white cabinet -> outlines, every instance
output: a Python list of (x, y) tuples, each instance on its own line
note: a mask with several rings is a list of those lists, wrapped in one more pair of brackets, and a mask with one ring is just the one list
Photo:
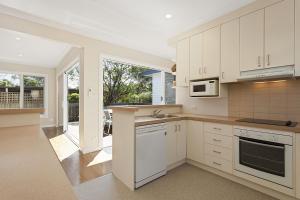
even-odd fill
[(252, 70), (262, 68), (266, 68), (291, 65), (295, 65), (295, 23), (294, 0), (284, 0), (263, 9), (247, 15), (240, 18), (240, 69), (243, 71)]
[(220, 67), (220, 26), (218, 26), (204, 32), (203, 35), (203, 78), (208, 78), (219, 77)]
[(203, 36), (201, 33), (190, 38), (190, 65), (189, 76), (190, 80), (193, 80), (202, 79), (203, 75)]
[(264, 51), (264, 10), (260, 10), (253, 13), (247, 15), (240, 18), (240, 70), (243, 71), (258, 69), (263, 67)]
[(170, 165), (174, 164), (177, 162), (184, 160), (186, 157), (186, 142), (187, 144), (186, 137), (186, 122), (184, 121), (177, 121), (173, 122), (168, 122), (167, 125), (167, 164)]
[(296, 197), (300, 199), (300, 134), (298, 133), (296, 133), (295, 136), (296, 141), (295, 143), (296, 147), (296, 151), (295, 155), (296, 159), (296, 176), (295, 174), (296, 180)]
[(239, 67), (239, 19), (236, 19), (229, 22), (225, 23), (221, 25), (221, 74), (220, 79), (221, 83), (223, 83), (236, 82), (240, 72)]
[(286, 0), (279, 3), (273, 5), (265, 9), (265, 67), (274, 67), (279, 66), (294, 65), (294, 22), (295, 24), (294, 16), (295, 18), (294, 11), (294, 0)]
[(177, 51), (176, 70), (176, 86), (183, 87), (184, 87), (188, 86), (189, 82), (189, 55), (190, 57), (189, 48), (189, 38), (188, 38), (178, 42), (177, 47)]
[(204, 143), (203, 126), (203, 122), (189, 120), (187, 123), (187, 158), (201, 163), (204, 163)]

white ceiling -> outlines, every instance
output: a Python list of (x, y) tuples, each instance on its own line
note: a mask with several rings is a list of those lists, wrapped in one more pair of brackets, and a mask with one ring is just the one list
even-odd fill
[[(167, 45), (167, 40), (171, 37), (195, 26), (206, 22), (220, 16), (254, 1), (255, 0), (25, 0), (0, 0), (0, 4), (52, 21), (64, 24), (68, 29), (81, 34), (113, 43), (156, 55), (171, 59), (175, 58), (175, 50)], [(172, 14), (174, 18), (168, 19), (164, 18), (166, 14)]]
[(0, 61), (19, 64), (51, 68), (55, 68), (70, 49), (71, 47), (70, 45), (46, 39), (26, 34), (8, 30), (0, 29)]

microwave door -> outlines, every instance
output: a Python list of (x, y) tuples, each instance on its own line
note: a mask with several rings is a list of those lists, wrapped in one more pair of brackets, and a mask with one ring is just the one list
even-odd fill
[(192, 83), (191, 86), (190, 90), (191, 90), (190, 92), (191, 96), (203, 96), (207, 95), (207, 85), (204, 83)]

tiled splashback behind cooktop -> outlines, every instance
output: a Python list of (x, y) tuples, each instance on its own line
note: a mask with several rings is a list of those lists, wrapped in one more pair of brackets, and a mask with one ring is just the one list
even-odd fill
[(255, 82), (236, 83), (229, 85), (229, 116), (241, 117), (260, 118), (265, 119), (286, 120), (290, 120), (300, 122), (300, 80), (288, 80), (284, 81)]

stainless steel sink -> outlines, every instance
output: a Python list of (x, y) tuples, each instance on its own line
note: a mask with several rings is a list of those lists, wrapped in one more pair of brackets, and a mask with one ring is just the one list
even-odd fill
[(178, 117), (176, 115), (168, 114), (159, 114), (157, 115), (152, 115), (153, 118), (171, 118)]

